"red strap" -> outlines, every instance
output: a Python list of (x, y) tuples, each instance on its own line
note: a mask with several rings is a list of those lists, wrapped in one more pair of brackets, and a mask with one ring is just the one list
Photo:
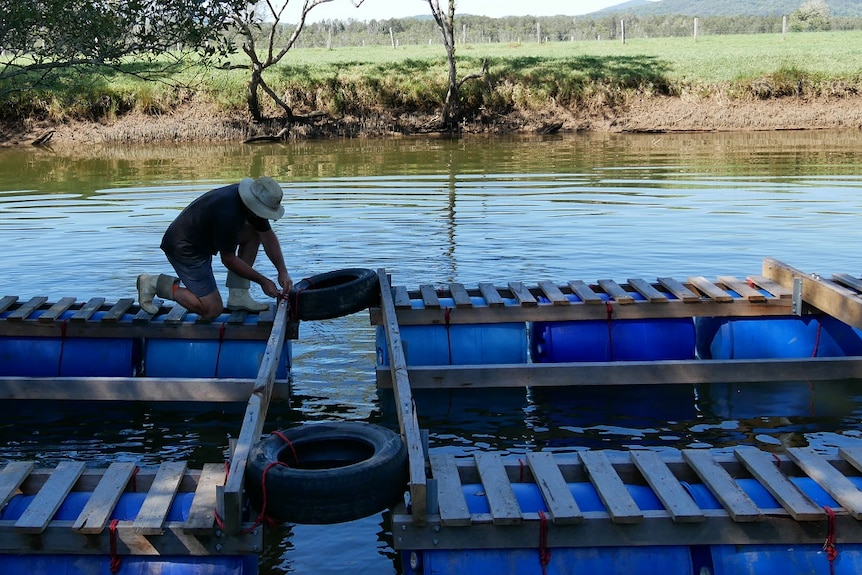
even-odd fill
[(545, 575), (547, 566), (550, 563), (551, 553), (547, 543), (548, 525), (545, 513), (540, 509), (538, 513), (540, 521), (539, 556), (542, 569), (542, 574)]
[(121, 568), (122, 559), (117, 551), (117, 528), (119, 521), (118, 519), (113, 519), (110, 524), (109, 529), (110, 559), (110, 572), (115, 575)]
[(609, 349), (610, 357), (610, 361), (614, 361), (613, 329), (612, 321), (612, 317), (614, 312), (613, 307), (610, 301), (606, 301), (606, 313), (608, 332)]
[(830, 573), (834, 575), (834, 562), (838, 555), (838, 551), (835, 543), (836, 539), (835, 518), (835, 513), (829, 506), (823, 506), (827, 514), (827, 537), (822, 549), (824, 550), (830, 563)]

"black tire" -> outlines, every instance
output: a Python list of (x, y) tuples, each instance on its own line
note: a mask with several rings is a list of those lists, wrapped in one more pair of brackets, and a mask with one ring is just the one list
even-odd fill
[(299, 281), (290, 292), (291, 315), (296, 319), (309, 320), (329, 319), (351, 314), (367, 308), (374, 304), (379, 295), (379, 287), (377, 275), (373, 270), (360, 268), (349, 268), (316, 275)]
[[(279, 523), (316, 524), (332, 524), (355, 520), (383, 511), (402, 498), (407, 484), (407, 457), (406, 446), (399, 435), (381, 426), (360, 422), (339, 422), (305, 425), (272, 434), (252, 447), (246, 470), (245, 487), (254, 507)], [(263, 509), (263, 478), (266, 470), (266, 508)]]

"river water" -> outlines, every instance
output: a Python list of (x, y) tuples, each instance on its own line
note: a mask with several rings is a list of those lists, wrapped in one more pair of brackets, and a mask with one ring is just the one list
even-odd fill
[[(171, 271), (158, 247), (164, 229), (184, 206), (206, 190), (247, 176), (272, 175), (285, 185), (286, 216), (274, 224), (294, 280), (343, 267), (387, 268), (395, 284), (414, 289), (421, 283), (525, 282), (641, 278), (760, 274), (762, 258), (771, 256), (808, 272), (861, 274), (862, 133), (820, 131), (734, 134), (573, 135), (541, 137), (327, 141), (258, 145), (224, 144), (0, 149), (0, 245), (4, 246), (0, 295), (118, 299), (133, 296), (137, 273)], [(726, 448), (743, 443), (777, 451), (788, 445), (808, 445), (827, 451), (861, 438), (859, 381), (789, 382), (780, 385), (599, 389), (417, 393), (421, 426), (430, 430), (430, 449), (465, 453), (481, 448), (520, 453), (527, 449)], [(185, 405), (48, 405), (12, 402), (0, 420), (0, 459), (36, 461), (45, 467), (69, 457), (99, 465), (118, 458), (148, 464), (179, 458), (196, 464), (223, 460), (229, 437), (238, 435), (243, 407)], [(292, 399), (271, 407), (266, 431), (326, 420), (365, 420), (396, 427), (389, 398), (374, 385), (375, 335), (365, 312), (343, 318), (303, 323), (293, 348)], [(269, 530), (261, 573), (399, 573), (385, 514), (336, 526), (292, 526)], [(275, 276), (265, 260), (260, 268)]]

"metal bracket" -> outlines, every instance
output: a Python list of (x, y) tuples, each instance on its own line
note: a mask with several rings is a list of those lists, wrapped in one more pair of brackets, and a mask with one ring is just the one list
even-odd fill
[(802, 278), (795, 277), (793, 278), (792, 295), (792, 301), (791, 310), (793, 315), (800, 316), (802, 315), (802, 307), (803, 303), (802, 296)]

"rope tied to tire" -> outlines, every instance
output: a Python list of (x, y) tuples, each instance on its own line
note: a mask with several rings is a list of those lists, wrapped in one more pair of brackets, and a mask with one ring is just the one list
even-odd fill
[[(266, 481), (267, 475), (272, 468), (281, 466), (290, 469), (291, 467), (288, 463), (281, 461), (273, 461), (264, 468), (261, 479), (261, 485), (262, 501), (260, 513), (254, 522), (252, 526), (243, 531), (243, 533), (249, 533), (260, 525), (264, 524), (269, 527), (273, 527), (279, 523), (275, 519), (267, 515), (267, 492)], [(280, 438), (291, 451), (294, 457), (294, 461), (298, 463), (299, 459), (295, 448), (290, 440), (281, 431), (277, 430), (270, 434)]]

